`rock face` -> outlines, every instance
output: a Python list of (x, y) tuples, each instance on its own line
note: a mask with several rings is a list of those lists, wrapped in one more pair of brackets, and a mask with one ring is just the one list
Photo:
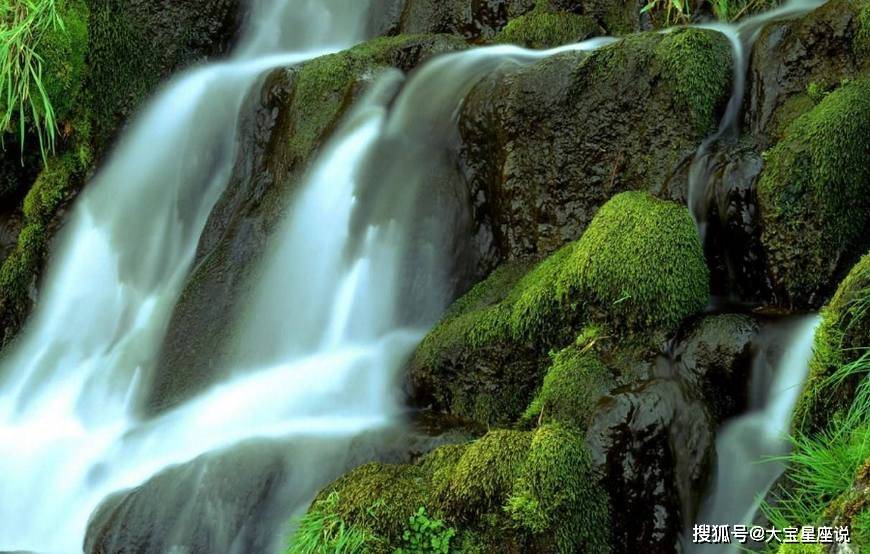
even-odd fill
[(760, 149), (766, 149), (764, 168), (757, 183), (761, 234), (771, 284), (780, 304), (798, 307), (819, 307), (832, 292), (836, 283), (868, 248), (870, 174), (865, 161), (870, 154), (866, 137), (870, 119), (867, 41), (866, 5), (858, 1), (836, 0), (799, 19), (769, 24), (763, 31), (752, 53), (748, 95), (747, 124)]
[(747, 406), (748, 383), (751, 371), (752, 341), (759, 329), (757, 322), (748, 316), (740, 314), (722, 314), (704, 318), (692, 326), (687, 337), (676, 346), (673, 357), (680, 379), (695, 390), (699, 398), (703, 399), (716, 422), (721, 422), (742, 412)]
[[(708, 132), (715, 128), (722, 107), (729, 97), (730, 51), (725, 37), (708, 31), (689, 30), (666, 35), (654, 34), (637, 35), (588, 55), (572, 53), (552, 57), (525, 67), (509, 67), (483, 80), (470, 94), (462, 114), (461, 125), (467, 178), (481, 223), (492, 230), (497, 257), (508, 259), (549, 253), (566, 242), (578, 238), (598, 208), (613, 195), (624, 190), (647, 190), (668, 198), (683, 199), (686, 193), (685, 175), (681, 170)], [(692, 110), (675, 104), (676, 99), (690, 96), (700, 99)]]
[(180, 2), (169, 0), (88, 0), (91, 12), (90, 24), (91, 46), (89, 55), (92, 72), (86, 88), (97, 93), (99, 101), (95, 108), (100, 115), (96, 119), (95, 134), (104, 141), (112, 137), (119, 126), (155, 88), (162, 81), (181, 68), (209, 57), (225, 53), (236, 38), (248, 5), (238, 0), (187, 0)]
[(704, 485), (713, 450), (714, 435), (712, 422), (703, 402), (690, 396), (678, 380), (652, 380), (614, 391), (600, 402), (587, 433), (593, 461), (604, 476), (602, 483), (610, 495), (613, 513), (612, 543), (618, 552), (678, 552), (679, 537), (686, 521), (690, 521), (698, 507), (698, 496)]

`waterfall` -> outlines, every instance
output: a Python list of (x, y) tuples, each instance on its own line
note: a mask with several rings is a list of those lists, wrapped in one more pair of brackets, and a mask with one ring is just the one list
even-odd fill
[[(807, 316), (795, 322), (770, 324), (756, 342), (750, 386), (750, 405), (747, 413), (725, 423), (718, 433), (716, 444), (717, 457), (715, 480), (696, 520), (703, 524), (752, 524), (761, 500), (774, 482), (786, 468), (782, 462), (770, 460), (788, 454), (791, 444), (789, 440), (792, 413), (808, 373), (815, 332), (819, 321), (818, 316)], [(739, 544), (687, 545), (688, 552), (739, 552)]]
[[(397, 372), (450, 299), (457, 240), (469, 222), (467, 192), (431, 186), (451, 158), (461, 100), (480, 77), (506, 63), (526, 63), (563, 51), (592, 49), (611, 41), (602, 38), (541, 53), (502, 45), (444, 56), (430, 63), (405, 84), (396, 69), (380, 75), (322, 151), (301, 186), (301, 194), (272, 240), (255, 276), (248, 308), (237, 317), (228, 379), (157, 418), (141, 421), (132, 409), (146, 386), (169, 317), (187, 276), (201, 232), (228, 179), (235, 156), (236, 126), (245, 95), (265, 72), (343, 48), (361, 36), (367, 2), (311, 1), (274, 3), (265, 1), (256, 9), (242, 44), (231, 59), (199, 68), (171, 82), (148, 107), (77, 202), (58, 244), (35, 315), (0, 367), (0, 550), (80, 551), (89, 516), (108, 494), (138, 485), (167, 468), (254, 438), (332, 441), (328, 448), (307, 448), (287, 463), (301, 466), (314, 491), (340, 471), (337, 452), (355, 436), (391, 425), (401, 410), (395, 394)], [(306, 28), (302, 39), (286, 30)], [(297, 510), (311, 499), (299, 498)]]
[(265, 71), (345, 48), (362, 37), (369, 2), (307, 0), (281, 1), (264, 0), (255, 4), (237, 53), (229, 59), (192, 70), (169, 83), (134, 122), (108, 160), (78, 200), (60, 236), (35, 313), (16, 343), (6, 352), (0, 368), (0, 548), (71, 552), (80, 550), (88, 516), (101, 499), (114, 489), (137, 484), (136, 474), (112, 467), (101, 481), (94, 483), (91, 472), (104, 462), (138, 423), (128, 410), (140, 382), (147, 379), (170, 314), (188, 272), (201, 231), (230, 174), (236, 152), (236, 126), (244, 98)]

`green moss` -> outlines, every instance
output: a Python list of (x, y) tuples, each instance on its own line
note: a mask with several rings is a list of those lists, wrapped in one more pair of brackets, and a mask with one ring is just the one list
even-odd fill
[(466, 47), (460, 39), (453, 37), (433, 37), (401, 35), (377, 38), (345, 51), (311, 60), (295, 71), (293, 103), (298, 108), (293, 111), (291, 124), (294, 130), (291, 146), (291, 156), (307, 160), (324, 135), (334, 127), (347, 106), (352, 101), (355, 87), (361, 77), (380, 66), (397, 65), (397, 58), (403, 49), (415, 44), (432, 53)]
[(825, 550), (821, 544), (781, 544), (777, 550), (777, 554), (824, 554)]
[(541, 389), (522, 417), (526, 423), (553, 421), (585, 428), (592, 414), (593, 407), (598, 400), (611, 389), (614, 382), (607, 367), (594, 354), (587, 352), (587, 346), (573, 345), (556, 354), (543, 382)]
[(84, 0), (63, 0), (56, 3), (64, 27), (55, 29), (41, 38), (35, 50), (44, 60), (43, 70), (45, 91), (52, 102), (57, 120), (63, 121), (69, 118), (73, 109), (77, 105), (79, 94), (85, 79), (87, 69), (86, 62), (89, 40), (89, 9)]
[(499, 508), (504, 502), (519, 472), (527, 453), (532, 438), (531, 433), (511, 430), (494, 430), (471, 444), (462, 454), (456, 465), (449, 482), (440, 501), (440, 505), (445, 512), (464, 520), (473, 519)]
[(853, 517), (851, 528), (853, 541), (859, 548), (870, 549), (870, 506), (863, 509), (860, 513)]
[(822, 311), (822, 319), (816, 333), (808, 380), (795, 411), (795, 427), (805, 433), (824, 429), (833, 416), (850, 407), (860, 376), (854, 376), (831, 388), (829, 381), (834, 372), (861, 357), (870, 345), (870, 253), (859, 261), (840, 285), (832, 300)]
[(332, 509), (339, 519), (359, 531), (382, 538), (384, 542), (391, 544), (399, 544), (406, 523), (419, 507), (426, 505), (428, 497), (428, 478), (419, 466), (372, 463), (359, 467), (342, 477), (320, 493), (313, 506), (318, 507), (318, 502), (328, 498), (330, 494), (336, 493), (338, 500)]
[(14, 319), (22, 318), (27, 307), (29, 289), (35, 278), (44, 256), (47, 242), (47, 229), (57, 211), (68, 198), (79, 182), (81, 170), (74, 155), (68, 154), (60, 158), (51, 159), (35, 181), (24, 201), (24, 217), (25, 225), (20, 235), (15, 249), (0, 267), (0, 308), (5, 320), (10, 317)]
[(674, 79), (673, 85), (675, 96), (673, 100), (677, 109), (688, 109), (692, 115), (699, 132), (705, 134), (713, 131), (717, 123), (716, 115), (722, 99), (727, 97), (731, 80), (730, 68), (732, 63), (731, 48), (726, 37), (722, 34), (699, 29), (687, 28), (667, 33), (656, 49), (657, 57), (667, 73)]
[(594, 306), (605, 319), (616, 327), (638, 331), (658, 328), (671, 332), (685, 318), (701, 310), (707, 304), (709, 293), (709, 273), (696, 229), (686, 209), (674, 203), (659, 200), (645, 193), (628, 192), (617, 195), (600, 209), (582, 237), (569, 268), (559, 279), (559, 287), (566, 292), (578, 288), (589, 306)]
[(863, 60), (865, 68), (870, 58), (870, 3), (864, 1), (858, 16), (858, 29), (853, 44), (853, 48), (856, 55), (859, 60)]
[(588, 16), (562, 12), (554, 12), (544, 9), (536, 9), (510, 21), (506, 27), (494, 38), (494, 42), (515, 44), (529, 48), (544, 49), (578, 42), (600, 34), (601, 30), (595, 20)]
[(870, 246), (870, 238), (864, 230), (870, 221), (870, 166), (865, 162), (870, 156), (870, 141), (865, 140), (870, 124), (870, 76), (863, 75), (825, 96), (814, 108), (791, 123), (785, 133), (785, 138), (766, 154), (766, 164), (758, 185), (758, 194), (763, 223), (763, 240), (776, 284), (793, 304), (808, 304), (829, 286), (832, 277), (844, 263), (850, 264)]
[(563, 553), (580, 552), (601, 553), (610, 551), (607, 534), (600, 531), (609, 528), (609, 502), (607, 494), (599, 485), (599, 477), (593, 470), (582, 433), (567, 426), (553, 424), (540, 427), (534, 434), (528, 456), (516, 481), (505, 509), (516, 523), (550, 545), (543, 550)]

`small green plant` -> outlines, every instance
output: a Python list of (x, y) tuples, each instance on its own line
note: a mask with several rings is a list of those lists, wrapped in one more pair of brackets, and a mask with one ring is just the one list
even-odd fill
[(0, 4), (0, 141), (4, 132), (12, 130), (13, 123), (17, 122), (20, 144), (23, 151), (25, 132), (28, 118), (36, 132), (44, 160), (54, 149), (57, 126), (54, 108), (44, 85), (43, 70), (44, 61), (37, 51), (40, 42), (47, 32), (64, 31), (64, 24), (59, 14), (54, 0), (14, 0)]
[(334, 492), (328, 495), (325, 499), (318, 501), (300, 521), (291, 545), (285, 554), (321, 554), (325, 552), (332, 554), (360, 554), (368, 551), (368, 546), (377, 541), (376, 537), (364, 530), (357, 529), (345, 522), (338, 514), (339, 496)]
[[(657, 26), (664, 27), (689, 24), (693, 16), (701, 6), (704, 0), (674, 0), (651, 0), (642, 8), (641, 13), (648, 13)], [(717, 20), (725, 22), (736, 21), (747, 15), (760, 12), (770, 8), (777, 4), (776, 0), (711, 0), (710, 4), (714, 15)]]
[(404, 531), (402, 539), (403, 543), (402, 548), (397, 549), (394, 554), (446, 554), (450, 552), (450, 543), (455, 534), (455, 530), (440, 520), (430, 518), (426, 511), (425, 507), (421, 507), (409, 519), (408, 528)]

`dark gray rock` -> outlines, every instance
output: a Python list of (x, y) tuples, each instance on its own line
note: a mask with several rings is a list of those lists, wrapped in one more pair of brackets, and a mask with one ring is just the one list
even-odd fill
[(739, 314), (722, 314), (707, 317), (694, 324), (683, 341), (678, 344), (674, 353), (675, 366), (681, 379), (696, 391), (707, 404), (715, 420), (720, 422), (741, 412), (747, 407), (748, 382), (750, 378), (752, 363), (752, 342), (759, 329), (758, 323), (751, 317)]
[(667, 553), (677, 552), (680, 535), (686, 523), (692, 521), (699, 504), (699, 495), (705, 483), (714, 448), (714, 434), (712, 421), (703, 403), (697, 399), (677, 380), (659, 379), (639, 383), (616, 390), (600, 401), (586, 435), (594, 463), (604, 477), (602, 483), (610, 495), (613, 517), (612, 543), (615, 552), (625, 553), (644, 552)]

